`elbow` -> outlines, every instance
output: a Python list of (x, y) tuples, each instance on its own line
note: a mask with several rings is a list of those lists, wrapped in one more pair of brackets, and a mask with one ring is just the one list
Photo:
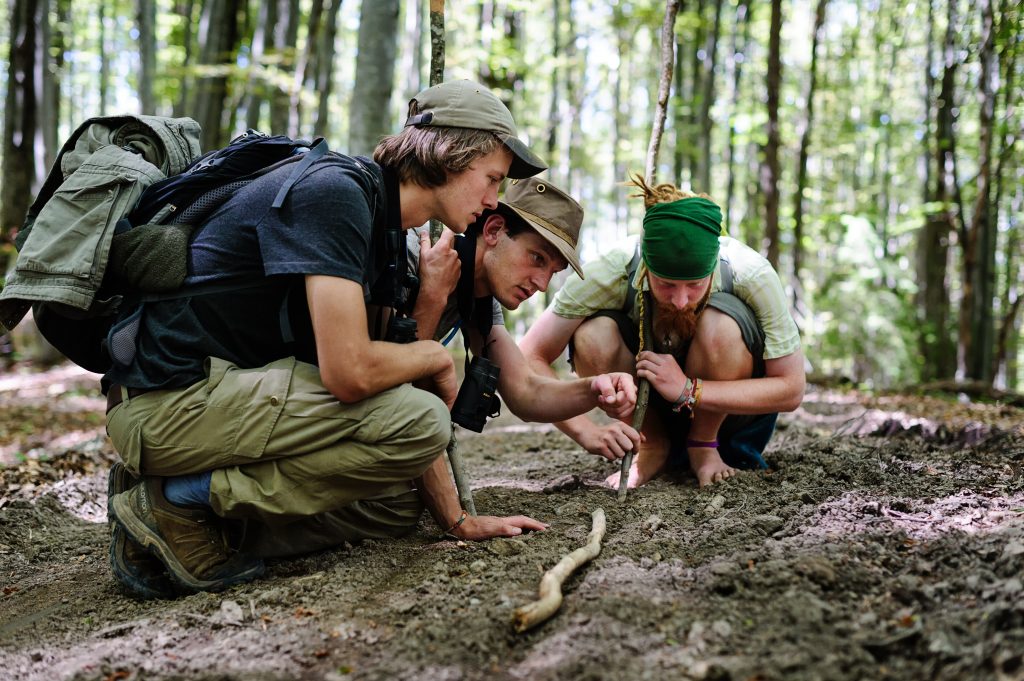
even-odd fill
[(322, 371), (321, 376), (324, 386), (336, 399), (343, 403), (349, 404), (358, 402), (371, 396), (371, 390), (366, 381), (357, 376), (347, 375), (340, 375), (336, 373)]
[(792, 388), (781, 406), (780, 411), (791, 412), (796, 410), (801, 406), (805, 390), (805, 381), (802, 377)]

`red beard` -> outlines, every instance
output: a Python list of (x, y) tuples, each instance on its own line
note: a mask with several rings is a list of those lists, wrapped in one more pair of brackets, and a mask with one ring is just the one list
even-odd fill
[(654, 351), (661, 353), (676, 354), (683, 350), (694, 336), (699, 317), (705, 308), (711, 293), (710, 285), (702, 299), (695, 304), (682, 309), (677, 309), (670, 305), (665, 305), (655, 301), (653, 329)]

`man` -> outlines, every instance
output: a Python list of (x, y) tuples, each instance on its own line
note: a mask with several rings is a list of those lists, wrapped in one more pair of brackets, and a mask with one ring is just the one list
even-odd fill
[[(545, 168), (519, 139), (509, 110), (488, 89), (466, 80), (434, 86), (413, 98), (404, 131), (380, 142), (372, 162), (331, 153), (313, 163), (291, 187), (279, 209), (271, 205), (292, 168), (287, 164), (240, 189), (199, 228), (189, 247), (189, 283), (255, 280), (246, 288), (148, 304), (124, 324), (138, 324), (137, 351), (128, 365), (117, 365), (103, 377), (108, 396), (108, 432), (125, 465), (111, 472), (112, 566), (116, 578), (141, 596), (168, 595), (168, 580), (187, 590), (217, 589), (258, 576), (264, 568), (260, 557), (308, 551), (356, 538), (398, 536), (414, 528), (425, 504), (442, 530), (468, 540), (513, 535), (546, 527), (529, 517), (465, 517), (440, 456), (450, 438), (450, 408), (456, 393), (456, 377), (449, 353), (430, 339), (399, 345), (371, 335), (370, 312), (395, 305), (392, 249), (384, 238), (436, 217), (458, 233), (497, 203), (497, 190), (504, 177), (525, 178)], [(247, 552), (236, 551), (231, 531), (239, 521), (248, 521)], [(413, 388), (413, 381), (429, 384), (432, 392)]]
[[(644, 484), (665, 470), (670, 457), (687, 460), (701, 487), (732, 477), (738, 468), (766, 468), (762, 453), (773, 432), (778, 412), (796, 409), (802, 399), (805, 377), (799, 335), (778, 276), (765, 259), (742, 243), (721, 235), (721, 209), (710, 200), (663, 184), (653, 188), (635, 179), (647, 207), (638, 259), (629, 251), (612, 251), (585, 267), (586, 280), (571, 277), (522, 341), (521, 348), (536, 370), (552, 374), (551, 363), (570, 345), (570, 360), (579, 375), (626, 369), (651, 382), (651, 399), (642, 430), (643, 439), (627, 481), (629, 488)], [(589, 452), (616, 461), (632, 448), (633, 428), (621, 422), (599, 425), (583, 415), (557, 425)], [(638, 353), (641, 330), (653, 344), (653, 349)], [(651, 309), (654, 324), (640, 324), (644, 309)], [(617, 472), (605, 481), (614, 488), (619, 483)]]
[(599, 374), (595, 379), (558, 380), (533, 372), (504, 325), (502, 307), (513, 311), (536, 292), (546, 291), (553, 275), (570, 265), (582, 276), (577, 247), (584, 212), (576, 201), (548, 181), (532, 178), (512, 180), (496, 208), (488, 208), (461, 237), (447, 230), (433, 247), (426, 227), (408, 235), (410, 260), (420, 270), (421, 288), (414, 311), (421, 338), (445, 338), (461, 325), (475, 356), (486, 358), (499, 368), (497, 389), (509, 410), (526, 421), (558, 421), (582, 414), (597, 406), (616, 419), (630, 416), (636, 394), (630, 373)]

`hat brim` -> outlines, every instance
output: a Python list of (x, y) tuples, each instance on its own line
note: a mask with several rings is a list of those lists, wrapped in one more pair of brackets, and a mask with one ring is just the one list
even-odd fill
[(508, 149), (512, 152), (514, 157), (507, 175), (510, 179), (524, 179), (535, 175), (547, 169), (547, 165), (537, 156), (517, 137), (510, 135), (495, 133)]
[(563, 238), (542, 223), (540, 218), (499, 200), (499, 208), (510, 210), (555, 247), (579, 276), (584, 279), (583, 270), (575, 249)]

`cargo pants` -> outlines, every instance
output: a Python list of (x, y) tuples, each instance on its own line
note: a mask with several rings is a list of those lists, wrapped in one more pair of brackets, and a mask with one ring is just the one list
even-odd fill
[(265, 557), (300, 554), (357, 539), (399, 536), (415, 528), (424, 506), (409, 482), (423, 473), (448, 444), (451, 430), (450, 414), (439, 397), (405, 384), (353, 404), (341, 403), (323, 387), (317, 367), (287, 357), (257, 369), (241, 369), (229, 362), (211, 357), (206, 363), (207, 378), (187, 388), (149, 392), (124, 400), (107, 414), (107, 432), (129, 471), (139, 476), (169, 476), (211, 471), (210, 503), (217, 516), (248, 520), (246, 547)]

